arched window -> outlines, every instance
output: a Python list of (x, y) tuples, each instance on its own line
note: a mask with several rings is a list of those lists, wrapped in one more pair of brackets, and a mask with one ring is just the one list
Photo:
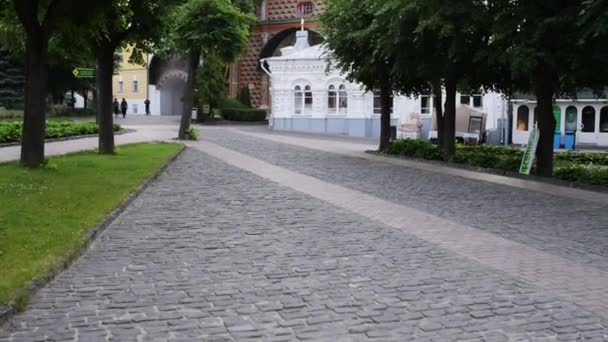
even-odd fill
[(528, 106), (523, 105), (518, 108), (517, 113), (517, 131), (528, 131), (529, 129), (529, 114), (530, 110)]
[(330, 85), (328, 91), (328, 112), (331, 113), (335, 113), (337, 110), (337, 100), (338, 94), (334, 85)]
[(574, 106), (568, 106), (566, 110), (566, 121), (565, 128), (566, 132), (573, 132), (577, 131), (577, 121), (578, 111), (576, 107)]
[(600, 132), (604, 133), (608, 133), (608, 106), (604, 106), (601, 110), (600, 115)]
[(304, 98), (304, 108), (305, 112), (310, 112), (312, 111), (313, 103), (313, 97), (311, 89), (311, 87), (307, 85), (306, 87), (305, 85)]
[(346, 112), (348, 107), (348, 94), (345, 85), (340, 85), (339, 90), (339, 97), (338, 95), (339, 103), (339, 111), (342, 112)]
[(594, 108), (590, 106), (588, 106), (583, 109), (582, 114), (582, 127), (581, 131), (587, 133), (595, 133), (595, 120), (596, 112)]
[(294, 95), (295, 103), (294, 101), (295, 114), (301, 114), (303, 109), (303, 94), (302, 90), (300, 86), (296, 86), (294, 90)]

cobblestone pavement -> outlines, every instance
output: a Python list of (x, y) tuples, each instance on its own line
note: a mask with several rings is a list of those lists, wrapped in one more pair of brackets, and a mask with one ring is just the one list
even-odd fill
[[(587, 307), (553, 295), (537, 285), (489, 267), (403, 231), (258, 176), (193, 149), (189, 149), (119, 217), (77, 263), (36, 295), (27, 311), (11, 320), (0, 332), (0, 341), (129, 341), (133, 340), (276, 341), (302, 340), (337, 341), (608, 341), (608, 318), (589, 311)], [(225, 131), (226, 140), (256, 145), (261, 153), (247, 152), (251, 156), (279, 153), (259, 139), (251, 141)], [(278, 150), (301, 155), (303, 163), (312, 162), (302, 150), (280, 145)], [(326, 167), (335, 172), (346, 172), (339, 157)], [(290, 179), (282, 178), (284, 184), (307, 179), (296, 175)], [(206, 131), (205, 137), (228, 143)], [(416, 226), (425, 223), (412, 221), (406, 224)], [(372, 193), (358, 186), (359, 192)], [(320, 163), (310, 167), (324, 168)]]
[[(367, 160), (277, 143), (241, 134), (235, 129), (207, 129), (203, 132), (206, 140), (279, 166), (332, 183), (337, 184), (469, 226), (493, 233), (510, 240), (516, 241), (553, 254), (564, 257), (608, 271), (608, 203), (591, 202), (566, 198), (489, 183), (418, 170), (388, 163), (372, 163)], [(265, 132), (257, 128), (254, 132)]]

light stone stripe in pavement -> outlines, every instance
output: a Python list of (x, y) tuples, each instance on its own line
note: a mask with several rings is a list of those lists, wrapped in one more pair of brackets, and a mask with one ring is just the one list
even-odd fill
[(377, 156), (363, 153), (364, 150), (375, 150), (377, 146), (362, 143), (330, 140), (315, 136), (308, 138), (293, 136), (286, 136), (278, 134), (263, 134), (244, 130), (237, 128), (230, 128), (232, 132), (252, 137), (280, 143), (348, 156), (386, 163), (405, 166), (425, 171), (466, 178), (498, 184), (505, 185), (512, 187), (540, 192), (563, 197), (600, 203), (608, 203), (608, 193), (604, 193), (555, 185), (531, 180), (519, 179), (497, 175), (460, 169), (452, 167), (401, 159)]
[(530, 282), (559, 296), (565, 298), (591, 310), (604, 318), (608, 318), (608, 293), (606, 289), (608, 282), (608, 273), (514, 242), (480, 230), (455, 223), (414, 209), (377, 198), (369, 195), (279, 167), (208, 142), (197, 142), (190, 145), (220, 160), (280, 184), (408, 233), (438, 245), (445, 249), (474, 260), (486, 266)]

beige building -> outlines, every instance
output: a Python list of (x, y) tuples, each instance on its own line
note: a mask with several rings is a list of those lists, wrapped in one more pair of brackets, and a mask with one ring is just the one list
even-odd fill
[(149, 96), (149, 91), (148, 68), (150, 56), (144, 55), (145, 65), (133, 64), (129, 62), (133, 50), (130, 47), (123, 50), (119, 55), (119, 67), (116, 74), (113, 77), (113, 97), (120, 101), (124, 98), (128, 104), (128, 114), (145, 114), (145, 101)]

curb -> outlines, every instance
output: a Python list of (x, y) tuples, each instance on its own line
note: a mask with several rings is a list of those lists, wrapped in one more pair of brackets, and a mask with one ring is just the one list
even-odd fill
[[(155, 172), (146, 179), (115, 208), (106, 215), (101, 222), (91, 228), (85, 236), (81, 245), (75, 250), (63, 257), (61, 259), (56, 267), (39, 278), (33, 280), (25, 290), (28, 297), (30, 297), (57, 277), (61, 273), (66, 270), (85, 253), (86, 253), (93, 242), (105, 231), (107, 227), (111, 225), (140, 194), (145, 190), (188, 148), (184, 145), (180, 150)], [(8, 304), (0, 307), (0, 327), (16, 314), (19, 312), (16, 307), (15, 299)]]
[[(75, 136), (66, 137), (49, 139), (45, 139), (45, 144), (48, 143), (58, 142), (65, 141), (82, 139), (87, 138), (97, 137), (100, 135), (96, 133), (96, 134), (81, 135)], [(20, 146), (22, 142), (12, 142), (10, 143), (4, 143), (0, 144), (0, 148), (16, 146)], [(136, 132), (136, 130), (130, 129), (124, 129), (122, 130), (114, 133), (115, 137), (117, 135), (122, 135), (124, 134)]]
[(608, 188), (597, 185), (589, 185), (575, 182), (571, 182), (563, 180), (532, 175), (524, 175), (514, 172), (498, 170), (448, 162), (442, 161), (428, 160), (387, 154), (376, 151), (365, 151), (365, 153), (381, 157), (400, 160), (417, 162), (426, 164), (446, 167), (468, 171), (490, 174), (528, 181), (533, 181), (558, 186), (570, 188), (597, 192), (602, 193), (608, 193)]

